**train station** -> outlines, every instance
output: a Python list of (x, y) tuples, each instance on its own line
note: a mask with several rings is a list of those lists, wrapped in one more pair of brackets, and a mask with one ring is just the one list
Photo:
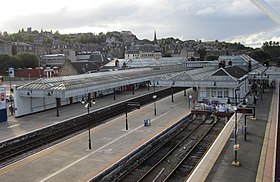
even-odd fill
[[(229, 60), (217, 62), (183, 62), (170, 67), (157, 65), (147, 68), (138, 68), (60, 77), (42, 78), (23, 85), (14, 86), (13, 115), (8, 117), (6, 122), (0, 123), (2, 156), (7, 155), (6, 159), (1, 159), (0, 181), (14, 181), (19, 178), (28, 181), (122, 181), (131, 180), (126, 173), (134, 174), (127, 169), (134, 167), (132, 163), (146, 163), (141, 159), (151, 157), (147, 155), (152, 148), (158, 148), (166, 142), (172, 136), (187, 125), (201, 123), (198, 127), (206, 128), (211, 126), (207, 132), (203, 130), (197, 134), (210, 132), (214, 126), (222, 126), (220, 132), (203, 153), (190, 173), (184, 176), (184, 181), (273, 181), (277, 177), (276, 160), (279, 100), (279, 67), (264, 67), (248, 56), (241, 55)], [(18, 161), (10, 163), (8, 152), (20, 149), (16, 146), (42, 139), (52, 134), (57, 138), (51, 140), (49, 147), (40, 146), (37, 152), (24, 153), (18, 156)], [(142, 180), (176, 179), (179, 175), (164, 177), (167, 167), (163, 167), (152, 177), (143, 178)], [(178, 151), (188, 150), (194, 141), (190, 140), (185, 144), (178, 144)], [(57, 133), (70, 132), (62, 136)]]

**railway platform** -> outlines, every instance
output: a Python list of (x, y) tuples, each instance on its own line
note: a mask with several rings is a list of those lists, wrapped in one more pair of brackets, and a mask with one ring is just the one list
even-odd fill
[[(154, 103), (146, 105), (135, 111), (128, 113), (128, 130), (126, 130), (125, 123), (125, 116), (120, 116), (112, 119), (108, 122), (91, 129), (92, 146), (92, 150), (88, 150), (88, 132), (86, 131), (65, 141), (28, 157), (4, 168), (0, 169), (0, 181), (18, 181), (19, 178), (23, 181), (86, 181), (100, 173), (115, 163), (123, 158), (138, 147), (163, 131), (190, 113), (188, 99), (182, 91), (174, 95), (174, 102), (171, 102), (171, 97), (167, 97), (156, 102), (157, 115), (154, 115)], [(147, 118), (150, 119), (150, 126), (144, 126), (144, 122)], [(82, 105), (78, 106), (84, 109)]]
[[(226, 182), (255, 181), (259, 182), (264, 181), (273, 181), (274, 169), (273, 163), (275, 162), (275, 141), (277, 136), (275, 134), (277, 129), (276, 124), (278, 121), (278, 108), (279, 94), (278, 89), (267, 91), (260, 96), (255, 106), (256, 108), (256, 120), (247, 120), (247, 132), (246, 142), (244, 139), (244, 116), (240, 117), (238, 124), (238, 135), (237, 140), (240, 147), (237, 153), (237, 162), (241, 163), (238, 167), (231, 164), (235, 158), (233, 147), (235, 139), (233, 133), (229, 137), (220, 153), (218, 147), (214, 148), (212, 151), (211, 159), (206, 156), (201, 165), (208, 165), (208, 169), (202, 170), (201, 171), (197, 170), (195, 175), (191, 176), (188, 181), (205, 181), (210, 182), (222, 181)], [(217, 159), (213, 164), (213, 158)], [(230, 132), (233, 132), (231, 128)]]
[[(161, 100), (157, 101), (157, 116), (154, 115), (154, 103), (147, 105), (133, 112), (128, 113), (129, 130), (125, 130), (125, 116), (116, 117), (109, 122), (91, 129), (92, 137), (92, 150), (88, 150), (88, 133), (86, 132), (80, 134), (63, 142), (24, 159), (7, 167), (0, 169), (0, 181), (18, 181), (19, 178), (23, 181), (86, 181), (100, 173), (116, 162), (122, 159), (132, 151), (147, 141), (178, 121), (190, 112), (188, 98), (181, 92), (174, 96), (174, 102), (168, 97)], [(256, 106), (256, 120), (247, 120), (247, 140), (244, 142), (244, 116), (238, 114), (238, 142), (240, 146), (237, 157), (237, 161), (241, 163), (239, 167), (231, 165), (234, 158), (234, 153), (233, 149), (234, 139), (231, 128), (223, 132), (229, 135), (219, 138), (225, 142), (213, 150), (211, 159), (203, 159), (201, 166), (206, 166), (207, 169), (203, 171), (194, 171), (199, 178), (190, 178), (189, 181), (228, 181), (233, 182), (238, 181), (272, 181), (274, 156), (275, 149), (272, 142), (275, 141), (275, 126), (278, 119), (278, 108), (279, 94), (278, 89), (267, 91), (258, 99)], [(80, 114), (86, 113), (86, 109), (79, 103)], [(152, 122), (148, 127), (144, 125), (144, 121), (148, 118)], [(67, 108), (64, 112), (62, 107), (60, 115), (67, 115)], [(54, 111), (50, 111), (51, 117), (55, 118)], [(216, 152), (218, 148), (221, 152)]]
[[(59, 123), (77, 116), (86, 114), (87, 110), (82, 103), (74, 103), (74, 104), (61, 107), (60, 110), (60, 114), (58, 118), (56, 115), (56, 109), (52, 109), (16, 118), (13, 115), (12, 117), (10, 112), (8, 112), (8, 122), (0, 122), (0, 142), (21, 135), (31, 132), (38, 129), (46, 127), (53, 124)], [(143, 88), (135, 91), (133, 96), (132, 91), (127, 91), (119, 93), (121, 94), (116, 94), (116, 100), (114, 100), (113, 95), (108, 95), (101, 98), (97, 98), (96, 104), (89, 108), (91, 112), (92, 111), (114, 104), (150, 93), (154, 92), (153, 88), (147, 89), (148, 88)], [(155, 88), (157, 91), (163, 88)]]

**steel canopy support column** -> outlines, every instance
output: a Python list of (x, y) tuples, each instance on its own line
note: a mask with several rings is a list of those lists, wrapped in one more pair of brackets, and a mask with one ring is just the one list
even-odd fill
[(91, 132), (90, 134), (91, 125), (89, 112), (90, 102), (89, 102), (87, 106), (87, 110), (88, 116), (87, 114), (89, 122), (89, 126), (88, 130), (89, 134), (88, 136), (89, 136), (88, 140), (89, 144), (89, 150), (93, 149), (92, 148), (91, 141)]
[[(88, 93), (88, 97), (87, 100), (90, 101), (91, 97), (91, 93)], [(89, 102), (89, 107), (91, 107), (91, 102)]]
[(116, 90), (117, 89), (113, 88), (114, 94), (114, 100), (116, 100)]
[(132, 95), (134, 95), (135, 87), (134, 83), (133, 85), (132, 83)]
[(171, 87), (171, 96), (172, 102), (174, 102), (173, 89), (173, 87)]
[(128, 111), (127, 112), (128, 107), (127, 106), (127, 102), (126, 104), (126, 130), (128, 130), (128, 119), (127, 115)]
[(32, 99), (32, 97), (30, 97), (30, 108), (31, 114), (33, 112)]
[(248, 116), (250, 115), (245, 115), (245, 121), (244, 125), (245, 123), (244, 130), (244, 141), (247, 141), (247, 116)]
[(186, 98), (186, 89), (184, 89), (184, 95)]
[(150, 82), (148, 80), (147, 84), (148, 82), (148, 92), (150, 87)]
[(57, 117), (59, 117), (59, 108), (61, 105), (61, 99), (60, 98), (56, 98), (56, 105)]

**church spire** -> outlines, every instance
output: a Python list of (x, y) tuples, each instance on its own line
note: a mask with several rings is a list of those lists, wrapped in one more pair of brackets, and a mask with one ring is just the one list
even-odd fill
[(153, 39), (154, 44), (158, 44), (157, 43), (156, 31), (154, 31), (154, 41)]

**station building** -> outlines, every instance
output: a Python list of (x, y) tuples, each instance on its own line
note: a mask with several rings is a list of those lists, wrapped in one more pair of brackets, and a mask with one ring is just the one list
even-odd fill
[(77, 75), (48, 78), (41, 78), (27, 84), (20, 86), (14, 88), (14, 102), (15, 116), (17, 117), (53, 108), (57, 108), (57, 116), (59, 116), (59, 108), (64, 105), (80, 102), (82, 96), (87, 98), (94, 97), (96, 98), (104, 95), (113, 94), (119, 91), (133, 91), (142, 86), (147, 86), (152, 85), (156, 86), (192, 88), (196, 90), (197, 98), (196, 103), (202, 102), (207, 103), (220, 103), (224, 104), (229, 102), (233, 104), (237, 101), (239, 103), (243, 101), (249, 93), (253, 86), (256, 86), (257, 94), (268, 85), (280, 79), (280, 68), (274, 67), (265, 67), (259, 64), (258, 62), (247, 56), (241, 55), (225, 61), (214, 61), (210, 62), (204, 61), (188, 61), (184, 59), (175, 58), (168, 62), (167, 59), (158, 59), (154, 62), (131, 62), (130, 66), (135, 68), (133, 69), (127, 68), (123, 70), (117, 69), (113, 71), (101, 72)]

